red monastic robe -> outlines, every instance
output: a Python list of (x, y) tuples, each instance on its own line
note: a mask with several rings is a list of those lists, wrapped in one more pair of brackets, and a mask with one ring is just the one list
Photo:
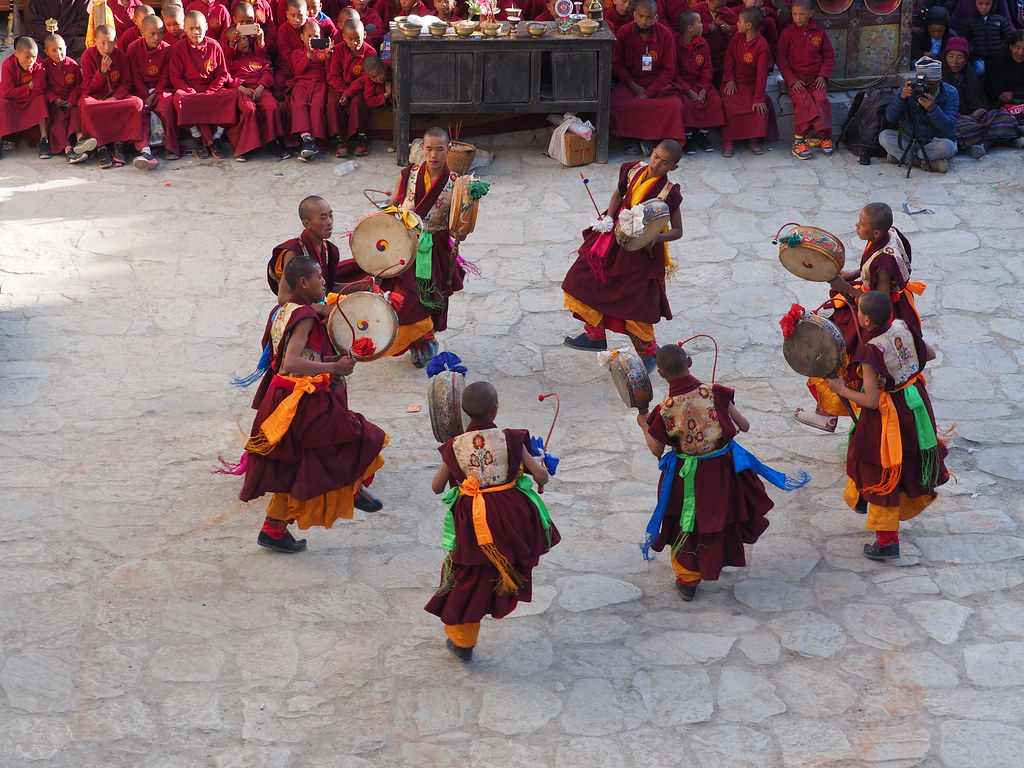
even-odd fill
[[(46, 93), (47, 77), (44, 65), (38, 59), (30, 70), (23, 70), (14, 55), (9, 55), (0, 67), (0, 136), (12, 136), (25, 131), (30, 131), (48, 118), (49, 112)], [(33, 140), (38, 137), (38, 131), (27, 137)]]
[[(723, 140), (729, 142), (746, 139), (763, 139), (772, 140), (777, 137), (777, 129), (772, 101), (766, 98), (765, 93), (770, 54), (767, 43), (762, 36), (758, 35), (748, 42), (742, 34), (736, 34), (730, 42), (724, 65), (722, 98), (725, 115), (725, 124), (722, 130)], [(753, 103), (764, 103), (767, 107), (767, 114), (759, 114), (753, 110)], [(735, 82), (736, 90), (732, 95), (725, 94), (724, 83)]]
[(300, 135), (308, 132), (315, 138), (321, 140), (327, 138), (326, 104), (327, 100), (327, 61), (329, 56), (326, 50), (314, 50), (309, 52), (304, 48), (291, 51), (291, 68), (294, 74), (289, 86), (288, 95), (288, 104), (291, 132)]
[(142, 137), (142, 115), (144, 106), (141, 100), (132, 94), (132, 77), (130, 65), (126, 53), (115, 48), (111, 54), (112, 64), (106, 73), (101, 72), (102, 57), (94, 45), (87, 49), (82, 59), (82, 95), (80, 106), (83, 131), (96, 139), (100, 146), (118, 142), (139, 142)]
[[(713, 72), (710, 49), (707, 43), (702, 37), (697, 37), (687, 45), (680, 36), (677, 45), (677, 85), (682, 93), (681, 98), (683, 109), (683, 122), (687, 130), (716, 128), (724, 125), (724, 116), (721, 96), (712, 84)], [(691, 90), (699, 93), (702, 89), (706, 91), (706, 97), (703, 103), (699, 103), (690, 98), (686, 93)]]
[[(613, 48), (612, 61), (613, 74), (617, 82), (611, 94), (611, 133), (616, 136), (657, 141), (670, 137), (683, 143), (685, 132), (682, 119), (682, 107), (674, 81), (676, 76), (675, 39), (671, 29), (657, 22), (646, 37), (642, 37), (637, 29), (634, 21), (620, 28)], [(628, 85), (633, 82), (642, 86), (647, 98), (641, 99), (634, 96)], [(651, 56), (649, 72), (643, 62), (646, 56)]]
[[(164, 144), (167, 151), (180, 155), (181, 147), (178, 135), (179, 129), (173, 101), (173, 93), (170, 83), (170, 69), (171, 47), (168, 43), (162, 41), (155, 49), (150, 50), (145, 39), (140, 39), (130, 46), (127, 53), (132, 72), (134, 94), (145, 102), (151, 94), (158, 94), (151, 111), (162, 121), (165, 135)], [(149, 143), (151, 135), (150, 111), (147, 107), (143, 114), (142, 141), (144, 145)]]
[[(827, 89), (816, 90), (814, 86), (817, 77), (831, 78), (835, 62), (835, 51), (824, 29), (812, 20), (804, 28), (791, 24), (780, 35), (777, 53), (777, 62), (779, 70), (789, 88), (789, 94), (794, 106), (794, 130), (797, 135), (802, 135), (812, 128), (823, 138), (830, 138), (832, 129), (832, 109), (827, 97)], [(805, 86), (799, 93), (792, 90), (792, 86), (798, 81)]]
[[(79, 106), (82, 77), (80, 65), (73, 59), (68, 57), (58, 64), (47, 57), (42, 63), (46, 73), (46, 95), (50, 108), (50, 116), (48, 131), (52, 152), (62, 152), (70, 143), (70, 138), (81, 131), (81, 120)], [(58, 107), (55, 102), (62, 99), (63, 105)]]
[(283, 130), (280, 106), (273, 95), (274, 75), (270, 61), (266, 58), (264, 49), (251, 49), (244, 54), (228, 46), (225, 50), (231, 81), (231, 87), (237, 89), (239, 85), (254, 89), (263, 84), (264, 89), (257, 101), (242, 93), (238, 93), (240, 121), (228, 131), (229, 139), (236, 154), (243, 154), (259, 148), (282, 136)]
[(212, 131), (210, 126), (231, 126), (238, 120), (237, 91), (226, 87), (230, 79), (223, 50), (218, 42), (208, 37), (198, 47), (189, 40), (172, 47), (170, 63), (170, 82), (175, 91), (174, 100), (179, 125), (186, 126), (198, 125), (205, 144), (212, 143)]

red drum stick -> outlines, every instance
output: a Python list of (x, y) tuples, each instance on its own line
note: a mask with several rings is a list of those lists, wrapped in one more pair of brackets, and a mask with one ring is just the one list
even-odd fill
[(554, 427), (560, 411), (560, 396), (556, 393), (550, 393), (538, 396), (538, 400), (542, 402), (547, 398), (552, 397), (556, 398), (556, 410), (547, 437), (545, 444), (545, 451), (550, 450), (550, 442)]

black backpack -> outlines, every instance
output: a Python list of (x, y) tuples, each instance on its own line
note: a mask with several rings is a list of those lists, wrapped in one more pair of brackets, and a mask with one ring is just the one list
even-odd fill
[(887, 125), (884, 116), (885, 110), (892, 101), (896, 88), (877, 88), (857, 93), (842, 126), (838, 142), (846, 146), (855, 156), (884, 157), (886, 153), (878, 142), (878, 135)]

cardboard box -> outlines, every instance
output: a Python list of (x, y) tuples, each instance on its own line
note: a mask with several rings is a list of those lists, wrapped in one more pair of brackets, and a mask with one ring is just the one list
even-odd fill
[(590, 141), (567, 131), (564, 136), (564, 144), (566, 161), (563, 163), (568, 167), (587, 165), (596, 161), (596, 138), (592, 136)]

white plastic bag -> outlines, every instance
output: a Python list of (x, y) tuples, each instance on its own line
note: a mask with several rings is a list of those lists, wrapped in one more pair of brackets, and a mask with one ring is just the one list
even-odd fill
[(550, 140), (547, 154), (564, 165), (569, 166), (569, 159), (566, 153), (566, 146), (564, 138), (566, 131), (590, 140), (594, 127), (589, 121), (585, 122), (581, 121), (573, 113), (565, 113), (560, 124), (556, 115), (549, 115), (548, 120), (556, 125)]

